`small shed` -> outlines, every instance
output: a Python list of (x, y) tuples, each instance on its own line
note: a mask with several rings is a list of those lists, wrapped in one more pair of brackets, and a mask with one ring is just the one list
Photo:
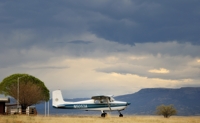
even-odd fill
[(10, 99), (8, 98), (0, 98), (0, 114), (5, 114), (5, 103), (9, 103), (10, 101)]

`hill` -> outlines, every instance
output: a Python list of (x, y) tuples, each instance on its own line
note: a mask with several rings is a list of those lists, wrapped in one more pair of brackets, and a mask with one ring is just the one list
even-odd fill
[[(127, 109), (123, 111), (123, 114), (128, 114), (147, 115), (154, 115), (155, 113), (156, 107), (162, 104), (168, 105), (172, 103), (177, 110), (179, 115), (189, 116), (190, 115), (200, 115), (200, 87), (185, 87), (183, 88), (176, 89), (164, 88), (150, 88), (142, 89), (136, 93), (119, 96), (115, 97), (116, 100), (131, 102), (131, 105), (127, 107)], [(52, 108), (51, 103), (50, 101), (50, 114), (99, 114), (100, 116), (100, 112), (88, 111), (73, 110), (57, 109)], [(38, 104), (40, 105), (36, 105), (39, 114), (44, 114), (44, 104)], [(85, 100), (83, 99), (75, 99), (71, 100), (67, 99), (66, 100), (70, 101)], [(111, 113), (114, 114), (116, 113)]]
[(116, 99), (131, 102), (131, 104), (126, 110), (127, 113), (130, 114), (140, 114), (144, 115), (155, 114), (156, 107), (162, 104), (168, 105), (172, 103), (177, 110), (178, 111), (178, 115), (199, 115), (200, 113), (200, 87), (185, 87), (183, 88), (178, 89), (160, 88), (154, 88), (142, 89), (139, 91), (133, 94), (124, 95), (116, 97)]

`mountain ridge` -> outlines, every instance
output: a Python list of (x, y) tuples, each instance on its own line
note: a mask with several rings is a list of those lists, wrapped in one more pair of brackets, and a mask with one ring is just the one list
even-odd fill
[(142, 89), (139, 91), (135, 93), (127, 95), (121, 96), (116, 97), (116, 99), (127, 101), (131, 102), (132, 103), (128, 109), (127, 107), (127, 112), (133, 114), (142, 114), (146, 115), (151, 114), (151, 115), (155, 114), (156, 107), (163, 104), (166, 105), (168, 105), (173, 104), (176, 109), (177, 109), (178, 113), (178, 115), (199, 115), (200, 113), (200, 87), (184, 87), (182, 88), (175, 89), (171, 88), (150, 88)]

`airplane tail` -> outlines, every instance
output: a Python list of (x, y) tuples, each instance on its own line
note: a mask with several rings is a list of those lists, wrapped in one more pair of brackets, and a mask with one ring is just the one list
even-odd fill
[(61, 90), (56, 90), (52, 92), (52, 104), (54, 107), (58, 107), (59, 104), (65, 103), (65, 101), (63, 99), (62, 95)]

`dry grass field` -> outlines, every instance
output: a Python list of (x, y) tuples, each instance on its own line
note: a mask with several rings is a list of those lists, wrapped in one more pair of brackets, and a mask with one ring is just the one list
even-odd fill
[(0, 116), (0, 123), (200, 123), (200, 116), (188, 117), (177, 116), (173, 116), (169, 118), (164, 118), (161, 116), (126, 116), (122, 118), (120, 118), (116, 116), (109, 116), (105, 118), (101, 118), (100, 116), (52, 116), (48, 117), (40, 116), (19, 116), (15, 115), (9, 116), (2, 116), (4, 115)]

